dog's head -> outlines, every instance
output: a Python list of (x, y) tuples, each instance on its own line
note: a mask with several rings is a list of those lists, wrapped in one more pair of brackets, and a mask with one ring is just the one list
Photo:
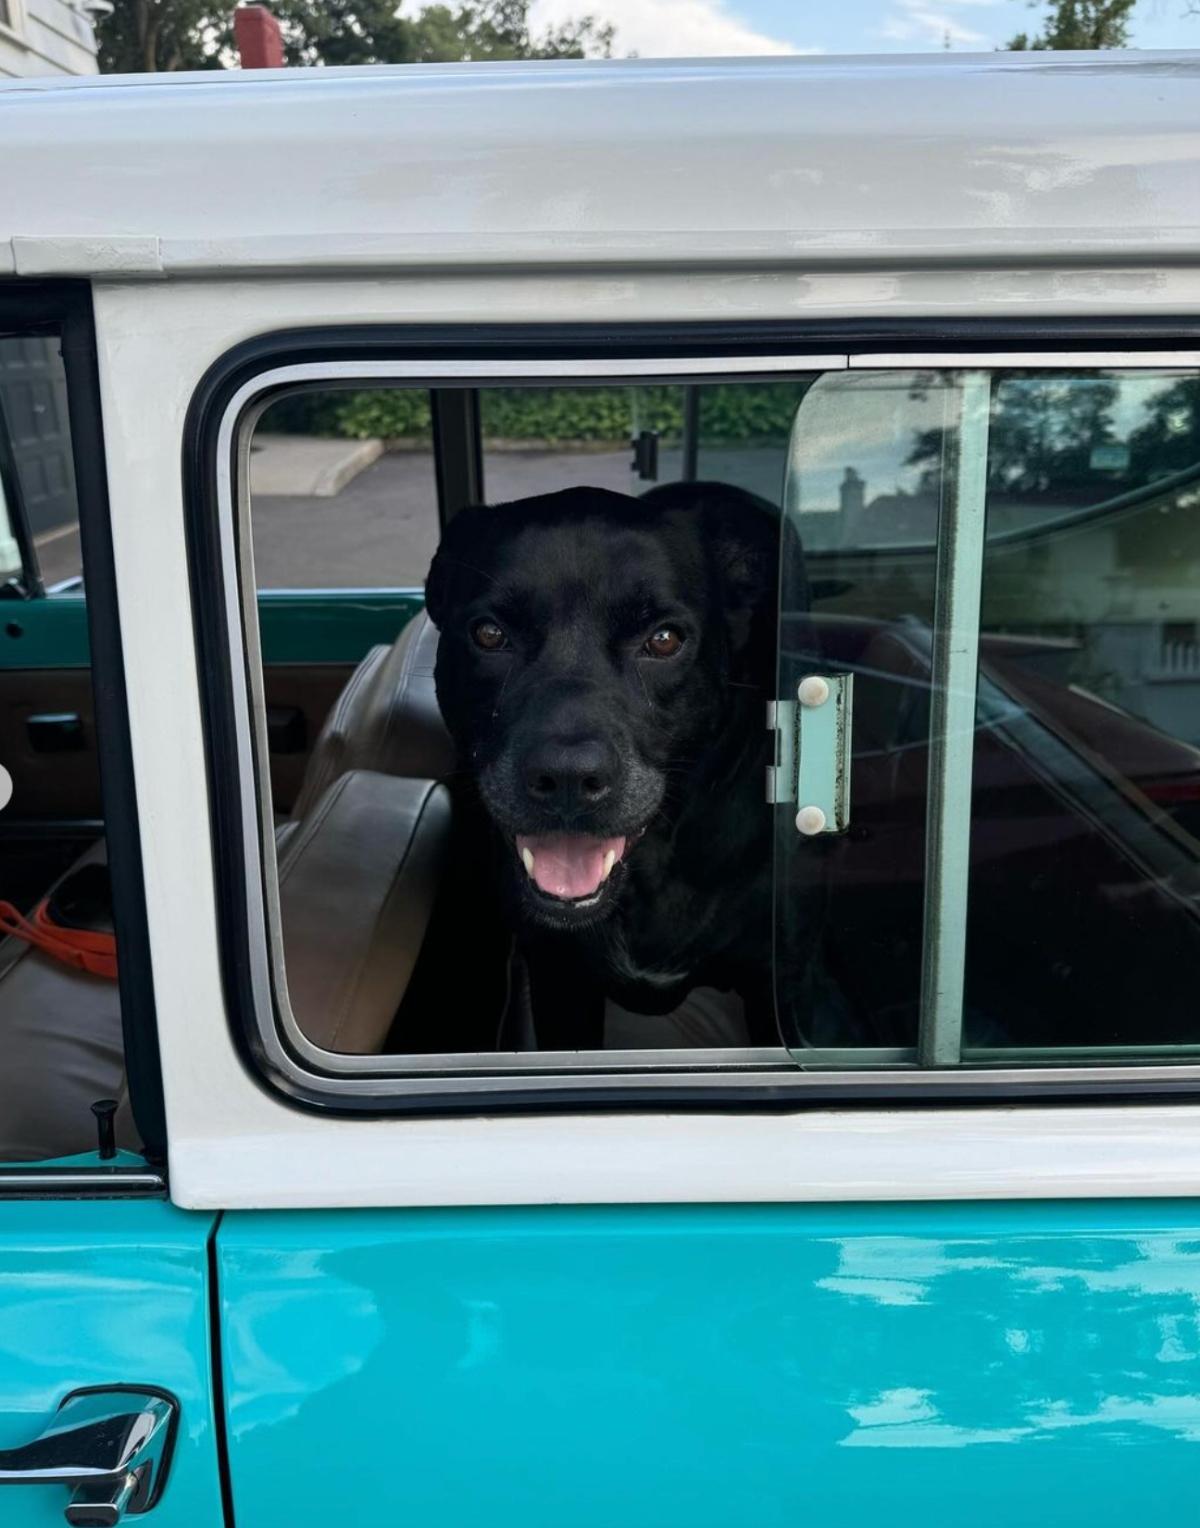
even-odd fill
[(771, 681), (777, 528), (760, 500), (716, 484), (664, 486), (638, 499), (600, 489), (573, 489), (499, 506), (468, 509), (452, 519), (430, 570), (426, 606), (440, 633), (435, 683), (444, 720), (495, 824), (512, 845), (511, 872), (525, 915), (545, 927), (571, 929), (594, 923), (614, 907), (643, 834), (666, 831), (701, 780), (713, 789), (715, 759), (727, 742), (723, 730), (733, 711), (761, 702)]

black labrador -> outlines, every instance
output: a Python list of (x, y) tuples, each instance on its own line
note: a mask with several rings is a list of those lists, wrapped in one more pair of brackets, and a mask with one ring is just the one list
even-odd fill
[(464, 769), (499, 837), (502, 891), (529, 969), (538, 1042), (543, 1049), (597, 1048), (602, 1042), (604, 998), (643, 1015), (668, 1013), (699, 985), (734, 991), (742, 998), (753, 1043), (777, 1043), (770, 998), (772, 817), (763, 794), (769, 742), (764, 708), (774, 686), (778, 518), (764, 500), (720, 484), (665, 485), (638, 498), (586, 487), (461, 512), (451, 522), (433, 562), (426, 591), (427, 608), (440, 633), (436, 673), (438, 700)]

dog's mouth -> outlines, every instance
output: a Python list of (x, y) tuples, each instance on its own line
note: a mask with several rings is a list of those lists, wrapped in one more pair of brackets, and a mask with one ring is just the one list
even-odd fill
[(600, 837), (581, 834), (554, 833), (516, 836), (516, 850), (529, 878), (540, 893), (557, 902), (579, 905), (586, 905), (598, 900), (615, 867), (622, 861), (630, 840), (625, 836)]

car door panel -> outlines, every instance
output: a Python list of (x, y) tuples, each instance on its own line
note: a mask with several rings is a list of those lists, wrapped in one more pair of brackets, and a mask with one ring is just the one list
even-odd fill
[[(215, 1217), (177, 1209), (163, 1200), (95, 1200), (44, 1199), (0, 1203), (0, 1449), (23, 1448), (42, 1433), (69, 1392), (85, 1387), (142, 1384), (170, 1392), (180, 1403), (180, 1421), (163, 1495), (146, 1520), (157, 1528), (219, 1528), (223, 1521), (212, 1398), (206, 1246)], [(0, 1521), (8, 1528), (61, 1528), (69, 1494), (59, 1485), (9, 1485), (0, 1490)]]
[(1032, 1521), (1097, 1528), (1134, 1521), (1152, 1495), (1159, 1514), (1192, 1513), (1200, 1432), (1200, 1211), (1190, 1202), (559, 1208), (230, 1214), (218, 1237), (231, 1474), (240, 1522), (538, 1525), (671, 1525), (912, 1523), (999, 1528)]

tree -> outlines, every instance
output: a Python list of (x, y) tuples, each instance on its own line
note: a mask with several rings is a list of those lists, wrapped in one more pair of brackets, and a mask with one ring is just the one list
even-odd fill
[(1121, 48), (1127, 46), (1130, 20), (1136, 0), (1049, 0), (1049, 10), (1041, 32), (1032, 38), (1022, 31), (1007, 44), (1008, 50), (1087, 50)]
[[(341, 65), (610, 56), (614, 31), (587, 14), (534, 36), (529, 23), (530, 0), (460, 0), (430, 5), (409, 15), (396, 0), (272, 0), (270, 6), (283, 31), (286, 62), (290, 65)], [(160, 70), (221, 68), (235, 59), (231, 6), (221, 6), (218, 0), (119, 0), (116, 8), (97, 26), (101, 72), (140, 72)]]

